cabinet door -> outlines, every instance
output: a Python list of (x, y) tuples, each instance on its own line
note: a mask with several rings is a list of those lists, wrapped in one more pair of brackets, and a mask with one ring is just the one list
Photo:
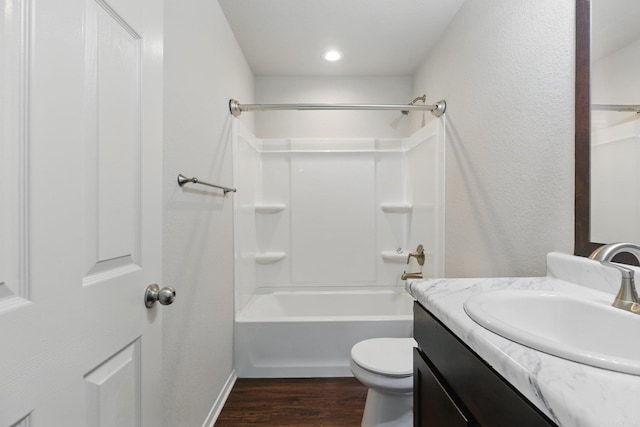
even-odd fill
[(432, 427), (469, 427), (474, 425), (473, 421), (467, 416), (450, 395), (436, 375), (418, 350), (414, 348), (414, 426), (419, 427), (425, 426)]
[(414, 334), (422, 355), (438, 378), (445, 378), (441, 382), (457, 402), (464, 402), (464, 410), (472, 416), (475, 424), (493, 427), (551, 427), (556, 425), (534, 406), (442, 323), (417, 302), (414, 307)]

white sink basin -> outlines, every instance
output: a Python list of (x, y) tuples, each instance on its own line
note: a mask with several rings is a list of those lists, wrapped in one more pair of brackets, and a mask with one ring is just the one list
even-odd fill
[(500, 290), (480, 293), (471, 297), (464, 304), (465, 311), (473, 320), (485, 328), (508, 339), (543, 352), (577, 362), (610, 370), (636, 375), (640, 375), (640, 315), (630, 313), (610, 306), (614, 297), (607, 296), (600, 301), (579, 298), (559, 293), (546, 291), (512, 290)]

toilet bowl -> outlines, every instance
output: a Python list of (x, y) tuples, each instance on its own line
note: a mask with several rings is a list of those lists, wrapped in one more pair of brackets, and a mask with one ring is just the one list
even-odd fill
[(413, 349), (417, 344), (413, 338), (375, 338), (359, 342), (352, 347), (350, 366), (352, 373), (361, 383), (369, 388), (362, 420), (361, 427), (409, 427), (413, 425)]

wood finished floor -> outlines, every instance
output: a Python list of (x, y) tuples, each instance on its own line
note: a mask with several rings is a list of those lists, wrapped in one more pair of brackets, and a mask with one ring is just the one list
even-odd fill
[(238, 379), (214, 426), (219, 427), (263, 426), (356, 427), (360, 425), (366, 399), (367, 389), (354, 378), (314, 378), (310, 379)]

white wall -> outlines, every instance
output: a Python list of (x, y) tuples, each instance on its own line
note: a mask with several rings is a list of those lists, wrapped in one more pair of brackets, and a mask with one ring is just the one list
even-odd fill
[[(403, 77), (272, 77), (262, 76), (255, 79), (255, 91), (256, 103), (342, 103), (405, 104), (423, 93), (413, 95), (411, 91), (411, 78), (407, 76)], [(395, 111), (271, 111), (255, 114), (256, 136), (260, 138), (300, 138), (333, 137), (343, 138), (362, 137), (384, 138), (391, 137), (405, 137), (409, 135), (409, 117)], [(246, 101), (239, 99), (241, 103)]]
[[(446, 276), (544, 275), (545, 254), (551, 250), (573, 252), (573, 187), (574, 160), (573, 153), (574, 120), (575, 0), (467, 0), (441, 40), (415, 75), (413, 93), (429, 93), (429, 99), (442, 98), (447, 99), (446, 176)], [(423, 114), (411, 113), (413, 129), (421, 125)]]
[[(180, 173), (223, 185), (232, 185), (231, 127), (232, 121), (227, 104), (231, 97), (251, 102), (253, 94), (253, 77), (216, 1), (204, 0), (165, 0), (165, 31), (164, 200), (164, 283), (176, 287), (177, 299), (172, 306), (164, 307), (164, 342), (165, 402), (158, 402), (158, 410), (165, 408), (165, 426), (202, 426), (233, 370), (233, 240), (232, 193), (224, 198), (221, 192), (198, 186), (186, 186), (181, 190), (176, 184), (176, 175)], [(248, 114), (243, 120), (252, 120)]]

